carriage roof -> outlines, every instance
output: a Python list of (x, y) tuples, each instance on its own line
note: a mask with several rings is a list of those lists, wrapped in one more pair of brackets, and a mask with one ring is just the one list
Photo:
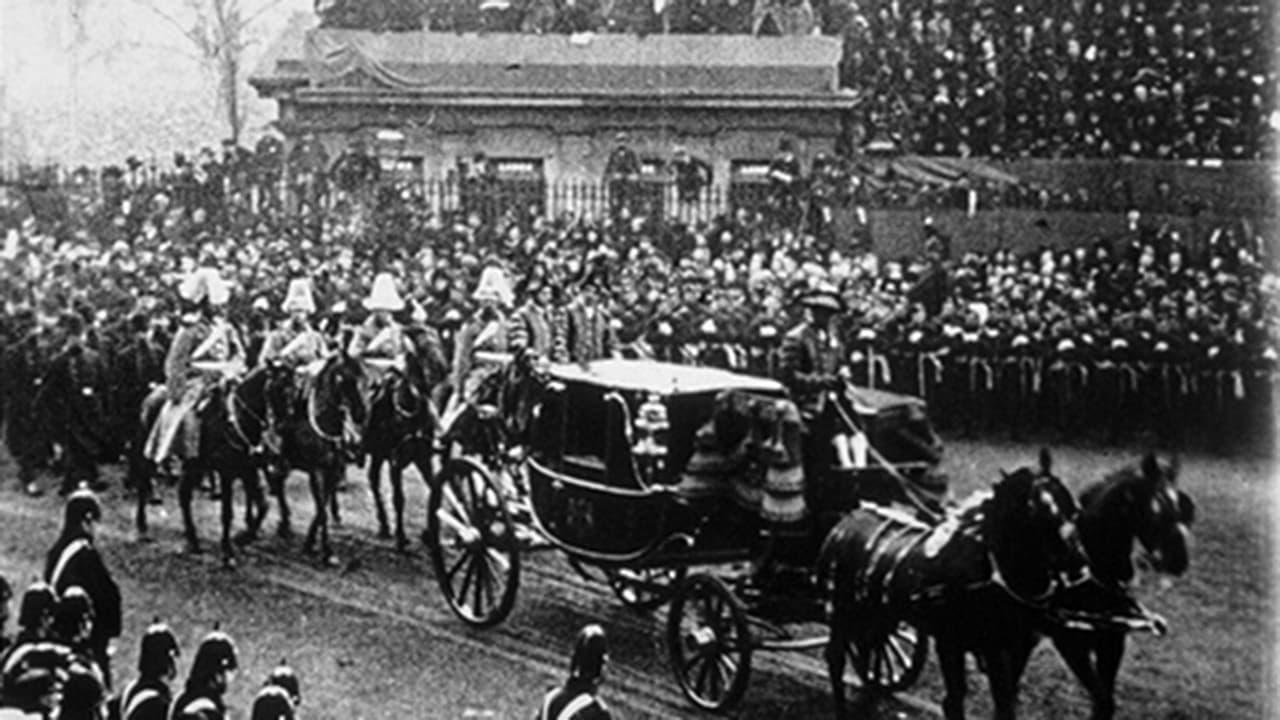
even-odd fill
[(607, 359), (582, 364), (570, 363), (552, 365), (550, 375), (561, 381), (591, 385), (614, 389), (652, 393), (664, 396), (689, 395), (734, 390), (782, 395), (786, 393), (785, 388), (777, 381), (767, 378), (735, 373), (715, 368), (683, 365), (651, 360)]

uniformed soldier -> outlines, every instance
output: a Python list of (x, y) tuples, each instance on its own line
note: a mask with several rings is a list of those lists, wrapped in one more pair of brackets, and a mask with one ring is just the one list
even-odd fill
[(569, 676), (564, 684), (547, 692), (534, 716), (536, 720), (607, 720), (613, 716), (604, 702), (598, 695), (608, 658), (607, 649), (607, 638), (604, 630), (599, 624), (591, 624), (582, 628), (576, 636), (570, 666)]
[(24, 491), (31, 496), (39, 496), (44, 492), (37, 481), (37, 470), (49, 457), (49, 440), (30, 420), (33, 413), (32, 405), (43, 378), (42, 370), (47, 356), (46, 331), (38, 322), (34, 311), (24, 309), (14, 314), (14, 335), (16, 339), (7, 349), (0, 364), (0, 385), (3, 389), (6, 445), (17, 466), (17, 478)]
[(450, 381), (452, 391), (442, 417), (442, 435), (447, 436), (464, 410), (472, 405), (484, 378), (497, 370), (496, 366), (485, 364), (476, 366), (475, 353), (479, 351), (505, 353), (510, 350), (510, 322), (506, 313), (515, 298), (505, 270), (495, 265), (484, 268), (472, 298), (478, 305), (477, 309), (458, 331), (455, 339)]
[(221, 631), (215, 630), (207, 635), (201, 642), (196, 651), (184, 690), (173, 703), (172, 720), (224, 720), (226, 716), (224, 696), (238, 666), (238, 655), (235, 644), (229, 636)]
[(684, 146), (677, 145), (674, 150), (674, 159), (672, 165), (678, 199), (681, 203), (688, 204), (696, 203), (703, 189), (707, 187), (712, 183), (714, 175), (711, 167), (705, 160), (691, 155)]
[(555, 288), (543, 278), (532, 277), (526, 284), (523, 295), (525, 300), (511, 317), (510, 342), (511, 349), (517, 352), (526, 350), (541, 358), (549, 360), (555, 359), (558, 344), (563, 344), (564, 340), (558, 337), (555, 302)]
[(383, 272), (376, 276), (369, 295), (364, 301), (364, 306), (371, 314), (356, 330), (349, 344), (348, 352), (351, 356), (366, 361), (366, 366), (374, 380), (375, 389), (381, 385), (390, 369), (403, 364), (403, 355), (409, 348), (403, 328), (393, 315), (403, 310), (406, 306), (390, 273)]
[(157, 621), (148, 627), (141, 638), (138, 662), (138, 677), (126, 685), (122, 692), (111, 700), (110, 718), (122, 720), (168, 720), (171, 708), (172, 696), (170, 684), (177, 676), (177, 660), (179, 649), (176, 638), (168, 626)]
[(290, 281), (281, 309), (287, 316), (281, 325), (267, 336), (260, 357), (262, 363), (281, 363), (292, 368), (304, 368), (322, 359), (327, 354), (327, 343), (323, 335), (311, 325), (310, 316), (317, 310), (309, 280), (301, 277)]
[(273, 669), (253, 702), (249, 720), (292, 720), (296, 717), (297, 709), (301, 702), (300, 685), (298, 677), (292, 668), (282, 661), (280, 665)]
[(770, 163), (767, 174), (769, 181), (769, 193), (770, 202), (775, 214), (775, 221), (786, 227), (793, 227), (798, 219), (803, 188), (803, 178), (800, 162), (794, 151), (794, 145), (790, 139), (783, 138), (779, 144), (779, 150)]
[(94, 615), (91, 631), (86, 639), (85, 650), (102, 671), (105, 686), (109, 688), (111, 684), (109, 645), (112, 639), (120, 635), (122, 623), (120, 591), (94, 544), (97, 524), (101, 521), (102, 513), (97, 497), (90, 490), (82, 489), (70, 494), (64, 510), (64, 521), (61, 534), (47, 555), (43, 577), (56, 593), (64, 593), (70, 586), (82, 587), (91, 602)]
[(54, 439), (63, 449), (63, 478), (61, 494), (66, 496), (81, 482), (91, 484), (95, 490), (105, 489), (98, 476), (97, 459), (102, 455), (106, 439), (104, 433), (107, 420), (104, 403), (106, 396), (106, 374), (101, 355), (86, 340), (85, 320), (77, 313), (68, 312), (59, 321), (65, 336), (65, 342), (44, 373), (40, 391), (33, 403), (53, 426)]
[(610, 357), (615, 341), (610, 315), (605, 305), (605, 282), (603, 274), (597, 270), (592, 269), (587, 271), (576, 289), (576, 293), (566, 307), (568, 360), (572, 362), (585, 363), (595, 360)]
[(160, 466), (170, 457), (173, 444), (181, 430), (182, 440), (180, 457), (187, 461), (199, 455), (200, 429), (196, 409), (215, 383), (242, 370), (246, 354), (238, 333), (222, 313), (230, 296), (229, 286), (213, 268), (201, 268), (184, 279), (177, 292), (188, 308), (183, 317), (183, 326), (174, 337), (165, 361), (164, 403), (146, 444), (146, 456)]
[(96, 674), (101, 675), (102, 671), (93, 658), (93, 652), (89, 645), (94, 623), (94, 611), (92, 603), (84, 589), (73, 584), (61, 594), (54, 612), (53, 629), (54, 641), (67, 648), (71, 654), (72, 662), (93, 668)]
[(624, 210), (631, 211), (636, 200), (641, 169), (639, 157), (628, 144), (628, 135), (624, 132), (618, 132), (615, 137), (618, 144), (607, 159), (605, 170), (605, 178), (610, 200), (611, 215), (616, 216)]

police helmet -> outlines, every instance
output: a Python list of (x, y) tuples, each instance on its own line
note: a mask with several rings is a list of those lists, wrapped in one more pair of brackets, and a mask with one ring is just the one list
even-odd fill
[(22, 629), (31, 630), (39, 628), (48, 619), (52, 617), (57, 601), (56, 595), (51, 586), (42, 581), (36, 581), (24, 592), (20, 604), (18, 624)]
[(99, 500), (91, 490), (83, 487), (74, 491), (67, 499), (64, 514), (64, 527), (70, 528), (78, 524), (87, 518), (97, 521), (102, 519), (102, 510)]
[(60, 713), (88, 713), (100, 707), (106, 699), (106, 692), (103, 680), (97, 670), (76, 662), (70, 668), (63, 686)]
[(293, 720), (295, 716), (295, 707), (286, 689), (273, 685), (268, 684), (258, 694), (254, 700), (250, 715), (250, 720)]
[(265, 685), (278, 687), (286, 691), (295, 706), (301, 702), (300, 683), (296, 673), (283, 659), (271, 672), (266, 681)]
[(599, 624), (589, 624), (581, 629), (576, 636), (570, 668), (570, 679), (591, 681), (596, 679), (600, 676), (607, 658), (607, 640), (604, 629)]
[(147, 677), (156, 677), (166, 675), (174, 669), (176, 658), (180, 653), (176, 638), (168, 625), (157, 621), (146, 629), (141, 639), (138, 667), (140, 675)]
[(81, 586), (70, 586), (63, 593), (54, 610), (54, 631), (57, 636), (65, 640), (72, 639), (78, 635), (86, 621), (92, 621), (94, 617), (94, 610), (92, 600)]
[(219, 672), (226, 671), (232, 671), (238, 669), (238, 655), (234, 641), (224, 632), (216, 630), (207, 635), (201, 642), (196, 651), (190, 673), (190, 678), (208, 678)]

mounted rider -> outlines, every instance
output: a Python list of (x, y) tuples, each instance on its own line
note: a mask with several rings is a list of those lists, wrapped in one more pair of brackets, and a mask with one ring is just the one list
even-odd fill
[(279, 326), (269, 333), (264, 343), (259, 359), (262, 364), (277, 363), (305, 372), (315, 371), (317, 363), (324, 358), (328, 350), (328, 343), (324, 335), (312, 326), (311, 317), (317, 310), (310, 281), (304, 277), (291, 280), (280, 310), (287, 315)]
[(457, 334), (450, 382), (453, 389), (442, 418), (442, 434), (447, 437), (463, 410), (473, 405), (483, 380), (498, 369), (491, 363), (476, 365), (476, 353), (480, 351), (502, 353), (510, 352), (510, 321), (505, 312), (513, 303), (514, 295), (505, 271), (500, 267), (491, 265), (484, 269), (472, 298), (477, 304), (477, 309), (463, 325)]
[(174, 338), (165, 361), (164, 403), (148, 438), (144, 452), (147, 458), (161, 466), (169, 457), (180, 430), (182, 435), (181, 458), (190, 460), (199, 454), (200, 429), (197, 411), (212, 388), (225, 379), (239, 374), (244, 366), (246, 351), (238, 333), (222, 313), (230, 296), (230, 288), (215, 269), (204, 267), (190, 274), (179, 284), (178, 293), (186, 309), (181, 326)]
[(397, 289), (393, 278), (389, 273), (383, 272), (376, 275), (369, 296), (362, 302), (370, 314), (356, 330), (348, 347), (348, 354), (362, 360), (374, 381), (373, 395), (385, 381), (388, 372), (394, 368), (403, 367), (403, 355), (411, 349), (403, 327), (394, 316), (407, 306)]

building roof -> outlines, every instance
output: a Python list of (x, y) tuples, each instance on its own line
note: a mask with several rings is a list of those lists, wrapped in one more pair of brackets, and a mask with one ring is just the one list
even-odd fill
[[(719, 98), (734, 97), (824, 99), (848, 97), (837, 89), (837, 68), (841, 53), (840, 39), (820, 36), (757, 37), (741, 35), (606, 35), (460, 34), (420, 32), (386, 33), (315, 28), (314, 21), (295, 20), (272, 46), (251, 81), (265, 95), (276, 89), (322, 90), (358, 85), (361, 90), (413, 95), (565, 98), (642, 96), (662, 98)], [(359, 83), (349, 82), (352, 76), (362, 76)]]

